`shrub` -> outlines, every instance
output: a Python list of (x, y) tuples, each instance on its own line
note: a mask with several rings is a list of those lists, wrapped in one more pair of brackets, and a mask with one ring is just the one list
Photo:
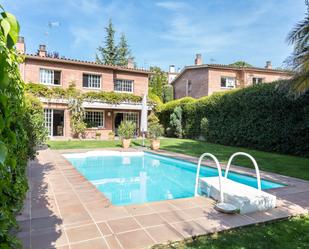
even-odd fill
[(156, 113), (152, 112), (148, 115), (148, 121), (149, 125), (155, 123), (159, 123), (159, 118), (154, 114)]
[[(287, 92), (280, 90), (280, 84), (287, 84), (288, 81), (279, 81), (268, 84), (263, 84), (216, 94), (193, 101), (187, 101), (183, 104), (182, 123), (183, 134), (187, 137), (196, 138), (202, 136), (210, 142), (228, 145), (252, 148), (267, 151), (271, 151), (296, 155), (309, 156), (309, 92), (296, 99), (291, 97)], [(172, 121), (171, 111), (169, 106), (174, 105), (179, 105), (185, 101), (180, 99), (176, 102), (172, 101), (164, 105), (160, 112), (160, 122), (165, 126)]]
[(118, 128), (118, 132), (119, 136), (123, 139), (130, 139), (134, 136), (136, 129), (136, 124), (134, 122), (130, 121), (122, 121)]
[(81, 139), (84, 134), (87, 127), (87, 125), (84, 121), (85, 111), (82, 105), (83, 103), (83, 99), (79, 97), (80, 98), (76, 97), (78, 98), (72, 99), (70, 100), (68, 105), (71, 115), (71, 128), (74, 136), (79, 138)]
[(48, 133), (46, 128), (45, 128), (43, 107), (41, 101), (32, 95), (28, 93), (27, 95), (26, 93), (25, 104), (25, 114), (27, 122), (25, 122), (25, 125), (28, 136), (28, 152), (29, 156), (33, 159), (35, 155), (35, 147), (42, 144), (47, 138)]
[(163, 126), (158, 123), (153, 123), (149, 125), (148, 133), (149, 137), (149, 138), (154, 139), (158, 139), (161, 135), (162, 137), (162, 135), (164, 131)]
[(164, 85), (162, 91), (163, 89), (162, 94), (162, 98), (164, 103), (168, 102), (173, 100), (173, 86), (171, 85)]
[(170, 116), (170, 127), (169, 125), (167, 132), (168, 130), (168, 135), (177, 136), (175, 137), (182, 138), (183, 134), (182, 125), (182, 109), (180, 106), (176, 106), (178, 107), (175, 107), (174, 111)]

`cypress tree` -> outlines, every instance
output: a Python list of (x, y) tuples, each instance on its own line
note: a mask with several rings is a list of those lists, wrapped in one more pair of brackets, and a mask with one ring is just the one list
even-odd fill
[(126, 37), (124, 33), (122, 33), (120, 37), (120, 41), (118, 45), (117, 58), (117, 65), (122, 66), (126, 66), (128, 64), (128, 60), (131, 56), (131, 52), (128, 45)]
[(111, 65), (116, 65), (117, 63), (117, 56), (118, 50), (114, 40), (115, 31), (111, 19), (109, 19), (109, 23), (107, 27), (105, 28), (106, 34), (104, 44), (106, 45), (103, 47), (99, 46), (98, 49), (99, 54), (96, 54), (96, 60), (99, 64), (100, 63)]

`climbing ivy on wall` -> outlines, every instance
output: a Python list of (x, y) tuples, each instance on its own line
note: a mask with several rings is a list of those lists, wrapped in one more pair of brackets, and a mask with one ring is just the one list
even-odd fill
[[(27, 112), (27, 107), (24, 96), (24, 84), (21, 79), (19, 71), (19, 64), (22, 60), (17, 53), (14, 47), (17, 41), (19, 32), (19, 24), (15, 17), (11, 14), (5, 11), (0, 4), (0, 102), (0, 248), (20, 248), (22, 244), (14, 237), (13, 228), (17, 228), (15, 215), (21, 210), (27, 189), (26, 169), (28, 158), (34, 156), (34, 152), (31, 148), (36, 145), (38, 133), (32, 137), (35, 121), (29, 122), (31, 112)], [(32, 113), (40, 114), (40, 108)]]

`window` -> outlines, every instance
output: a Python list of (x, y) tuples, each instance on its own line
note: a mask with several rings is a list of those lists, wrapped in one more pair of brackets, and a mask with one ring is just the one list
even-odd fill
[(188, 92), (190, 93), (192, 90), (192, 83), (189, 79), (188, 84)]
[(86, 111), (85, 116), (85, 120), (84, 120), (88, 128), (103, 128), (104, 126), (104, 111)]
[(132, 94), (133, 90), (133, 80), (128, 80), (116, 79), (114, 83), (114, 91), (125, 92), (131, 92)]
[(221, 77), (221, 88), (235, 88), (235, 83), (236, 79), (233, 77)]
[(263, 83), (264, 79), (259, 77), (253, 77), (252, 80), (252, 84), (255, 85)]
[(56, 85), (60, 85), (60, 77), (61, 73), (60, 71), (56, 71), (51, 69), (40, 69), (40, 83), (47, 84)]
[(87, 74), (83, 74), (83, 87), (92, 88), (101, 88), (101, 76), (99, 75)]

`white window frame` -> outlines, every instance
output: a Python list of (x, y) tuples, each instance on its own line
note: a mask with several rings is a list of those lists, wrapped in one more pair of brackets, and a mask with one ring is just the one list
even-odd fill
[[(46, 85), (59, 86), (61, 85), (61, 72), (60, 70), (56, 70), (48, 68), (40, 68), (39, 71), (39, 79), (40, 83)], [(60, 73), (60, 77), (59, 82), (60, 84), (54, 84), (54, 77), (55, 71), (59, 71)], [(44, 75), (43, 72), (45, 72), (45, 73)], [(47, 73), (48, 71), (48, 74), (46, 74)]]
[[(263, 77), (259, 77), (253, 76), (252, 79), (252, 85), (256, 85), (264, 83), (265, 78)], [(254, 80), (254, 79), (258, 79), (256, 80), (261, 79), (262, 81), (263, 82), (259, 83), (255, 81)]]
[[(104, 129), (105, 127), (105, 111), (103, 110), (95, 110), (89, 109), (91, 110), (85, 110), (85, 119), (86, 121), (86, 117), (87, 113), (102, 113), (102, 126), (90, 127), (86, 127), (90, 129), (96, 128), (99, 129)], [(93, 116), (92, 117), (93, 119)]]
[[(221, 76), (220, 81), (220, 87), (224, 89), (232, 89), (236, 87), (236, 77), (226, 76)], [(227, 86), (222, 86), (221, 83), (222, 85), (222, 80), (224, 77), (226, 82), (225, 85)], [(231, 86), (231, 84), (233, 80), (233, 84)], [(228, 82), (229, 81), (231, 82)]]
[[(122, 79), (115, 79), (114, 82), (114, 92), (118, 92), (129, 93), (133, 93), (134, 91), (134, 80)], [(124, 89), (124, 86), (121, 86), (121, 90), (116, 90), (115, 87), (117, 85), (115, 85), (117, 81), (122, 81), (122, 83), (127, 82), (125, 81), (130, 82), (131, 82), (132, 86), (131, 87), (131, 91), (122, 90)]]
[[(83, 88), (96, 89), (101, 89), (101, 84), (102, 80), (100, 79), (102, 79), (101, 75), (97, 74), (87, 73), (83, 73), (83, 79), (81, 80), (84, 80), (84, 75), (85, 75), (89, 76), (87, 77), (88, 85), (87, 87), (83, 86)], [(98, 83), (91, 82), (91, 77), (93, 81), (94, 76), (95, 77), (99, 77), (99, 83), (98, 81), (99, 86), (97, 87), (92, 85), (96, 84)], [(85, 82), (82, 82), (82, 86), (83, 84)], [(89, 81), (89, 77), (90, 75), (90, 79)]]

